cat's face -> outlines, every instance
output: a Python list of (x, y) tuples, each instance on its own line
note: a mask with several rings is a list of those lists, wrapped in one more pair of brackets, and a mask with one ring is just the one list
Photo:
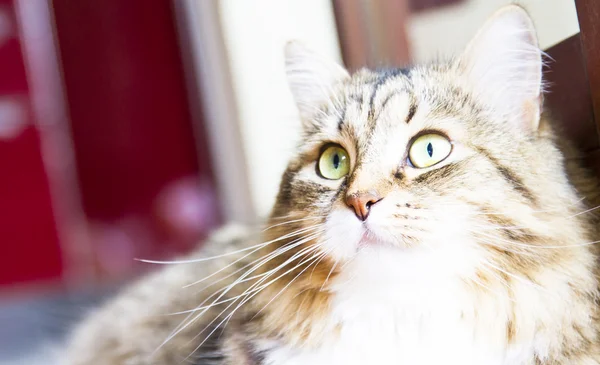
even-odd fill
[[(540, 123), (542, 83), (541, 76), (542, 62), (531, 21), (522, 9), (509, 6), (485, 25), (460, 58), (446, 64), (379, 72), (363, 70), (352, 75), (296, 44), (290, 44), (287, 50), (289, 79), (304, 123), (304, 135), (297, 154), (284, 175), (272, 222), (276, 224), (291, 221), (288, 232), (304, 228), (315, 237), (310, 242), (334, 262), (347, 262), (363, 252), (380, 250), (429, 251), (478, 259), (495, 254), (494, 261), (509, 260), (512, 252), (543, 243), (543, 235), (553, 235), (552, 213), (574, 195), (562, 168), (562, 156), (555, 147), (546, 126)], [(543, 218), (539, 211), (549, 212)], [(477, 265), (464, 265), (474, 270)]]

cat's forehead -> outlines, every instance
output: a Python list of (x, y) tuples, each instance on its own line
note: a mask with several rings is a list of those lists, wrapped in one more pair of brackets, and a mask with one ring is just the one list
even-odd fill
[(339, 121), (338, 130), (349, 134), (358, 139), (380, 139), (385, 136), (398, 133), (408, 135), (418, 129), (427, 127), (425, 116), (430, 114), (432, 107), (437, 108), (432, 102), (432, 95), (436, 91), (425, 87), (428, 83), (423, 80), (424, 76), (422, 72), (409, 69), (395, 69), (376, 72), (364, 70), (355, 73), (343, 89), (343, 108)]
[(355, 73), (342, 89), (343, 99), (342, 107), (337, 128), (339, 132), (345, 132), (360, 140), (387, 137), (397, 134), (409, 136), (427, 129), (461, 128), (460, 125), (450, 126), (452, 120), (460, 119), (465, 120), (476, 115), (476, 102), (460, 87), (460, 83), (447, 69), (427, 68), (417, 68), (415, 69), (398, 69), (379, 71), (362, 70)]

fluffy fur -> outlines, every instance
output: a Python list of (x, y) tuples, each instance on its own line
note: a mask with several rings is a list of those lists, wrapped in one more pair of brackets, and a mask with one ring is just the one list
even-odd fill
[[(288, 75), (304, 126), (303, 138), (282, 179), (279, 194), (266, 230), (256, 231), (230, 228), (213, 237), (205, 248), (181, 262), (140, 281), (95, 313), (74, 332), (64, 361), (70, 365), (215, 364), (292, 365), (379, 364), (600, 365), (597, 250), (597, 184), (578, 165), (578, 155), (554, 133), (548, 116), (542, 111), (542, 60), (532, 23), (524, 10), (511, 5), (497, 12), (475, 37), (461, 57), (447, 63), (384, 71), (362, 70), (352, 75), (294, 42), (287, 47)], [(435, 132), (452, 140), (452, 153), (440, 163), (422, 170), (413, 166), (406, 155), (415, 136)], [(326, 180), (317, 171), (317, 161), (324, 147), (333, 142), (345, 148), (350, 158), (350, 173), (340, 180)], [(344, 197), (368, 192), (381, 196), (364, 222), (358, 219)]]

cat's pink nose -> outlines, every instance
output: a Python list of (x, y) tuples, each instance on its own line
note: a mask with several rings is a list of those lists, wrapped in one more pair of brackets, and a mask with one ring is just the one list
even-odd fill
[(346, 195), (345, 201), (348, 206), (353, 209), (357, 217), (363, 221), (367, 219), (371, 207), (382, 199), (377, 192), (370, 191), (368, 192), (358, 192), (351, 194)]

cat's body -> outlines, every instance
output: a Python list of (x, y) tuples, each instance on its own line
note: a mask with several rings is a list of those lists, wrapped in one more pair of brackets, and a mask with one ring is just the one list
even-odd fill
[(597, 214), (589, 209), (599, 204), (597, 183), (578, 167), (577, 154), (555, 136), (547, 117), (541, 115), (541, 57), (529, 18), (522, 9), (512, 6), (501, 11), (483, 29), (460, 59), (447, 64), (381, 72), (361, 71), (351, 76), (295, 44), (288, 46), (288, 74), (304, 124), (304, 137), (284, 176), (267, 230), (248, 231), (232, 228), (219, 234), (185, 263), (174, 265), (137, 283), (99, 311), (75, 331), (67, 355), (68, 365), (216, 364), (279, 365), (437, 364), (484, 365), (600, 365), (597, 250), (592, 242), (599, 239)]

